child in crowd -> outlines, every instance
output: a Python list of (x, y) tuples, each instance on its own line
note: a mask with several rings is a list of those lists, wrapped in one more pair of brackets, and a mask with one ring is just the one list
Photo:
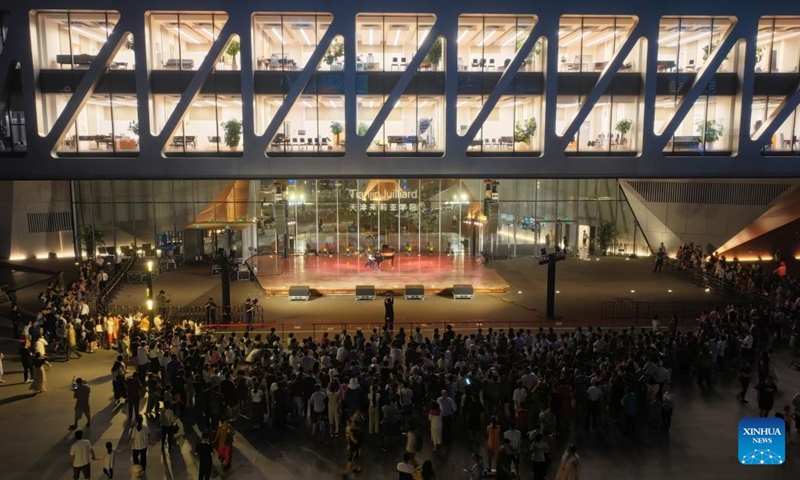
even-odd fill
[(97, 460), (103, 461), (103, 472), (109, 479), (113, 479), (113, 472), (114, 468), (115, 458), (116, 451), (114, 450), (112, 442), (106, 442), (105, 446), (106, 448), (106, 455), (102, 458)]

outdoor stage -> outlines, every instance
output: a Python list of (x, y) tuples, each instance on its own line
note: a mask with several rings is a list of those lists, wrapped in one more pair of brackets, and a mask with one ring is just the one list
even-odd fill
[(510, 285), (492, 268), (487, 267), (471, 257), (460, 254), (449, 256), (444, 254), (422, 255), (395, 254), (394, 266), (390, 260), (382, 262), (380, 270), (374, 270), (365, 265), (366, 257), (338, 255), (326, 256), (295, 256), (285, 259), (276, 255), (261, 255), (250, 261), (257, 266), (256, 280), (263, 292), (268, 295), (287, 295), (291, 285), (307, 285), (313, 293), (324, 295), (354, 295), (356, 285), (374, 285), (378, 295), (391, 291), (396, 295), (402, 295), (405, 285), (424, 284), (426, 296), (448, 293), (454, 284), (472, 284), (475, 293), (505, 293)]

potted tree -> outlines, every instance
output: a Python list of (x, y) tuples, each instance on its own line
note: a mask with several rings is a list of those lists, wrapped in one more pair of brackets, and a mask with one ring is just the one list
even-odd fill
[(514, 131), (515, 151), (525, 151), (530, 150), (533, 136), (534, 136), (537, 129), (537, 121), (532, 117), (525, 120), (521, 123), (516, 123), (515, 126)]
[(424, 59), (425, 62), (429, 64), (432, 70), (436, 71), (441, 60), (443, 52), (443, 45), (441, 37), (437, 37), (434, 41), (429, 51)]
[(606, 255), (608, 250), (616, 241), (617, 233), (614, 224), (610, 222), (602, 222), (598, 228), (597, 235), (597, 241), (603, 256)]
[[(701, 141), (705, 144), (711, 144), (719, 140), (724, 133), (724, 128), (721, 122), (713, 119), (697, 123), (696, 131), (699, 136)], [(703, 146), (707, 148), (707, 145)]]
[(336, 121), (332, 121), (330, 126), (331, 132), (334, 137), (334, 144), (337, 148), (340, 144), (340, 136), (343, 131), (343, 128), (340, 122)]
[(84, 226), (77, 232), (77, 238), (80, 246), (84, 246), (88, 260), (89, 259), (94, 259), (96, 254), (97, 246), (105, 246), (104, 237), (104, 232), (96, 229), (92, 226)]
[(231, 56), (232, 60), (232, 70), (238, 70), (237, 56), (242, 48), (240, 44), (237, 40), (233, 40), (229, 43), (225, 53), (230, 56)]
[[(535, 43), (533, 47), (526, 57), (521, 68), (526, 71), (530, 65), (531, 70), (535, 70), (536, 66), (536, 62), (542, 53), (543, 43), (542, 39), (540, 37)], [(519, 50), (524, 43), (525, 37), (523, 36), (517, 40), (516, 45), (516, 49)], [(564, 62), (566, 59), (564, 56)]]
[(224, 141), (231, 151), (235, 150), (238, 146), (241, 140), (242, 128), (242, 122), (236, 119), (232, 119), (221, 124), (224, 130)]
[(332, 44), (325, 55), (324, 58), (325, 63), (332, 69), (335, 64), (339, 64), (341, 59), (343, 59), (345, 54), (344, 51), (344, 44), (336, 39)]
[(620, 135), (620, 145), (624, 145), (626, 142), (625, 136), (631, 129), (632, 125), (632, 121), (629, 119), (622, 119), (617, 122), (615, 129)]
[(362, 122), (358, 124), (357, 133), (358, 136), (365, 136), (368, 130), (368, 124)]

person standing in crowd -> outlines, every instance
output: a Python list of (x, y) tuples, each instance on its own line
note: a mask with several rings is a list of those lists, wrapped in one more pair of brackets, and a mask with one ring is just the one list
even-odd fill
[(362, 432), (356, 421), (352, 418), (349, 418), (346, 430), (347, 452), (347, 461), (343, 474), (348, 475), (351, 473), (361, 473), (362, 470), (361, 465), (362, 464), (361, 453)]
[(542, 433), (535, 433), (532, 439), (531, 448), (531, 454), (533, 474), (533, 480), (544, 480), (546, 479), (549, 462), (549, 445)]
[(210, 480), (213, 467), (213, 447), (210, 442), (210, 436), (208, 432), (206, 432), (201, 435), (201, 440), (196, 446), (194, 451), (197, 456), (199, 461), (198, 470), (198, 480)]
[(512, 464), (517, 477), (521, 476), (520, 468), (522, 437), (522, 433), (512, 424), (507, 431), (504, 432), (504, 440), (509, 454), (511, 459), (511, 464)]
[(328, 417), (331, 433), (333, 437), (338, 437), (340, 432), (342, 407), (340, 387), (338, 381), (332, 380), (326, 393), (328, 402)]
[(156, 302), (158, 314), (163, 320), (167, 320), (168, 318), (167, 312), (168, 306), (169, 301), (164, 290), (160, 290), (156, 298)]
[(13, 335), (13, 339), (20, 339), (20, 327), (23, 323), (22, 315), (18, 305), (15, 302), (12, 306), (10, 314), (12, 323)]
[(561, 460), (558, 471), (556, 475), (556, 480), (580, 480), (581, 462), (580, 458), (577, 454), (577, 446), (572, 443), (564, 453)]
[(749, 403), (746, 397), (749, 387), (751, 380), (752, 372), (752, 368), (750, 363), (746, 360), (742, 360), (739, 374), (739, 378), (741, 390), (737, 395), (737, 400), (744, 404)]
[(452, 440), (452, 419), (457, 410), (457, 407), (455, 402), (449, 395), (447, 390), (442, 390), (441, 395), (437, 400), (441, 414), (442, 421), (443, 443), (446, 444), (450, 444)]
[(125, 382), (126, 368), (122, 355), (118, 355), (115, 362), (112, 366), (111, 372), (113, 395), (114, 395), (115, 403), (119, 403), (126, 395), (126, 380)]
[(314, 389), (316, 390), (311, 395), (307, 403), (311, 410), (311, 432), (312, 436), (316, 436), (321, 422), (325, 422), (326, 399), (327, 397), (320, 384), (315, 384)]
[(499, 480), (511, 480), (512, 476), (512, 454), (510, 448), (510, 440), (507, 438), (503, 438), (502, 443), (497, 455), (497, 461), (496, 478)]
[(103, 472), (108, 479), (113, 479), (113, 472), (114, 468), (116, 451), (113, 446), (112, 442), (106, 442), (105, 446), (106, 450), (106, 453), (103, 458), (98, 459), (103, 462)]
[(500, 448), (500, 428), (497, 417), (491, 417), (489, 425), (487, 427), (487, 449), (488, 471), (491, 471), (493, 462), (497, 460), (497, 456)]
[(126, 380), (126, 389), (129, 421), (132, 423), (138, 418), (140, 410), (140, 400), (143, 395), (143, 391), (141, 383), (139, 379), (139, 372), (134, 372), (131, 377)]
[(29, 389), (36, 393), (42, 393), (47, 391), (47, 377), (45, 367), (49, 367), (53, 366), (49, 363), (48, 358), (43, 355), (38, 351), (34, 355), (32, 363), (33, 372), (33, 380)]
[(90, 387), (80, 378), (75, 379), (75, 385), (73, 395), (76, 401), (74, 411), (74, 423), (68, 427), (72, 430), (77, 429), (77, 425), (80, 419), (85, 415), (87, 422), (86, 427), (89, 428), (91, 423), (90, 406), (89, 398), (90, 396)]
[(484, 472), (484, 465), (481, 457), (479, 453), (473, 452), (470, 457), (473, 463), (469, 470), (464, 469), (469, 475), (469, 480), (483, 480)]
[(233, 429), (230, 425), (227, 418), (222, 420), (217, 430), (213, 442), (216, 446), (219, 459), (223, 464), (223, 469), (227, 471), (231, 468), (233, 450), (234, 438), (235, 433)]
[(661, 428), (664, 432), (668, 432), (671, 426), (671, 422), (676, 398), (675, 394), (672, 390), (671, 385), (667, 383), (663, 386), (662, 403), (662, 419)]
[(777, 391), (777, 387), (775, 384), (772, 376), (767, 376), (765, 380), (757, 385), (755, 388), (758, 392), (758, 399), (759, 417), (768, 417), (770, 412), (774, 406), (774, 397)]
[(141, 415), (137, 415), (135, 421), (135, 426), (131, 433), (131, 438), (128, 447), (132, 450), (133, 462), (134, 465), (139, 465), (144, 472), (147, 467), (147, 447), (153, 443), (151, 440), (148, 426), (143, 424), (143, 418)]
[(635, 433), (637, 409), (637, 399), (630, 386), (626, 386), (624, 396), (622, 397), (621, 404), (623, 408), (624, 420), (624, 429), (625, 433), (631, 435)]
[(389, 331), (393, 331), (394, 315), (394, 299), (391, 293), (387, 293), (384, 300), (385, 316), (385, 325)]
[(25, 344), (25, 340), (21, 340), (19, 344), (18, 352), (22, 366), (23, 372), (23, 383), (29, 383), (33, 382), (34, 373), (33, 364), (33, 360), (30, 349), (27, 348)]
[(398, 480), (414, 480), (415, 467), (412, 463), (413, 456), (409, 452), (405, 452), (403, 456), (403, 461), (398, 463), (396, 467), (396, 471), (398, 472)]
[(433, 464), (431, 460), (425, 460), (420, 468), (415, 471), (415, 480), (436, 480), (436, 476), (433, 468)]
[(253, 329), (253, 325), (255, 316), (255, 312), (257, 301), (257, 299), (252, 299), (254, 300), (247, 299), (245, 306), (245, 312), (247, 328), (248, 331)]
[(428, 416), (430, 423), (430, 427), (432, 446), (433, 452), (437, 452), (439, 447), (442, 443), (443, 432), (443, 425), (440, 407), (438, 403), (434, 402), (431, 407)]
[(75, 440), (71, 446), (69, 451), (70, 459), (70, 463), (73, 469), (73, 479), (77, 480), (82, 473), (85, 479), (91, 479), (91, 461), (96, 459), (95, 454), (90, 441), (83, 438), (83, 431), (77, 430), (74, 434)]
[(373, 435), (377, 435), (380, 431), (381, 398), (381, 394), (379, 392), (380, 388), (377, 384), (373, 384), (368, 395), (368, 434)]
[(212, 297), (209, 297), (208, 300), (204, 306), (206, 314), (206, 324), (213, 325), (217, 323), (216, 310), (217, 306)]
[(170, 402), (166, 402), (159, 416), (159, 422), (161, 430), (161, 447), (162, 451), (167, 450), (172, 451), (173, 447), (175, 444), (175, 435), (177, 432), (179, 427), (177, 418), (172, 410)]

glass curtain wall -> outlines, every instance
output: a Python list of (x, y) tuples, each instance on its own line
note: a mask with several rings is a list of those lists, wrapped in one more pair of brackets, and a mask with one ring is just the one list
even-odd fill
[(470, 254), (473, 242), (477, 251), (509, 256), (538, 254), (541, 248), (563, 247), (569, 255), (649, 255), (649, 249), (616, 180), (501, 180), (497, 186), (499, 200), (495, 207), (485, 200), (486, 186), (482, 180), (436, 179), (298, 180), (276, 181), (77, 181), (74, 207), (79, 229), (90, 226), (101, 233), (107, 250), (158, 256), (180, 244), (179, 252), (187, 261), (210, 255), (219, 247), (235, 249), (241, 256), (321, 254), (356, 255), (389, 246), (399, 254), (420, 255), (437, 253)]
[[(358, 76), (357, 87), (358, 92), (357, 103), (358, 135), (365, 135), (408, 65), (428, 36), (436, 18), (432, 15), (370, 15), (358, 15), (356, 22), (356, 51)], [(404, 154), (410, 152), (439, 155), (444, 149), (444, 82), (445, 46), (443, 36), (434, 39), (411, 83), (392, 107), (388, 116), (367, 151), (373, 154)]]
[(759, 29), (757, 39), (755, 73), (766, 73), (797, 72), (800, 64), (800, 17), (762, 17), (759, 23)]
[[(151, 70), (197, 70), (209, 52), (213, 43), (217, 40), (220, 32), (227, 20), (227, 14), (207, 12), (195, 13), (178, 12), (174, 13), (151, 13), (148, 18), (149, 35), (148, 44), (148, 58)], [(237, 42), (237, 48), (228, 47), (220, 59), (217, 70), (239, 70), (238, 63), (239, 50)]]
[[(130, 70), (134, 68), (133, 35), (128, 35), (115, 55), (110, 61), (93, 95), (79, 113), (79, 118), (67, 128), (56, 151), (61, 154), (84, 154), (138, 151), (138, 121), (135, 104), (131, 107), (132, 95), (116, 94), (123, 82), (114, 72), (120, 70)], [(32, 52), (35, 63), (42, 73), (51, 70), (87, 70), (92, 64), (119, 20), (119, 15), (116, 11), (98, 12), (66, 11), (45, 11), (34, 14)], [(65, 107), (70, 94), (44, 93), (37, 92), (38, 129), (42, 135), (47, 135)]]
[[(456, 108), (460, 135), (464, 135), (480, 111), (486, 99), (494, 89), (501, 76), (530, 35), (536, 23), (536, 16), (461, 15), (459, 19), (458, 49), (459, 93)], [(511, 85), (492, 110), (476, 136), (469, 145), (468, 152), (473, 155), (506, 155), (520, 152), (529, 155), (533, 152), (541, 152), (542, 106), (540, 91), (532, 75), (525, 74), (543, 71), (543, 53), (546, 47), (545, 38), (539, 38), (527, 53), (517, 75)]]

